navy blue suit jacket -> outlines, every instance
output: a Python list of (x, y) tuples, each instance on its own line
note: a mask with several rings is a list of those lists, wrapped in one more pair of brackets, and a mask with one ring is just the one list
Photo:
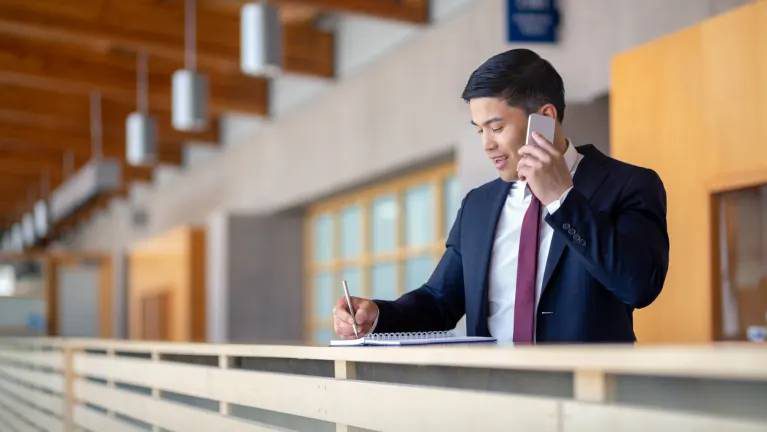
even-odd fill
[[(635, 340), (632, 315), (634, 309), (649, 305), (660, 293), (667, 272), (669, 243), (666, 221), (666, 198), (663, 183), (654, 171), (620, 162), (604, 155), (591, 145), (576, 147), (583, 156), (573, 179), (574, 187), (556, 212), (544, 218), (554, 231), (544, 273), (542, 293), (537, 311), (536, 338), (537, 342), (631, 342)], [(426, 284), (394, 301), (375, 300), (380, 312), (376, 332), (443, 330), (452, 329), (465, 313), (467, 335), (488, 336), (488, 274), (497, 223), (511, 185), (499, 178), (469, 192), (464, 199), (446, 243), (446, 251)]]

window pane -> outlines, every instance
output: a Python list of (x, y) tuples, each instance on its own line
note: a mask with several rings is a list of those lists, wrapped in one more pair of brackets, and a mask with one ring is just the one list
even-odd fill
[[(361, 271), (359, 267), (348, 267), (343, 269), (341, 273), (341, 279), (346, 279), (349, 287), (350, 295), (355, 296), (363, 296), (364, 287), (362, 285), (362, 276)], [(339, 281), (337, 288), (340, 297), (342, 289)]]
[(333, 290), (334, 283), (332, 273), (324, 272), (316, 275), (314, 279), (314, 314), (316, 319), (330, 319), (332, 312), (332, 308), (334, 304), (336, 291)]
[(408, 189), (405, 194), (405, 207), (406, 221), (405, 225), (406, 241), (406, 245), (411, 246), (415, 246), (426, 245), (433, 242), (434, 222), (434, 203), (433, 188), (427, 183)]
[(397, 244), (397, 203), (395, 195), (380, 197), (373, 201), (372, 210), (372, 250), (377, 253), (391, 251), (395, 249)]
[(333, 333), (331, 329), (324, 327), (320, 327), (322, 328), (317, 328), (314, 332), (313, 340), (317, 344), (325, 345), (329, 344), (329, 342), (333, 337)]
[(343, 209), (341, 213), (341, 257), (347, 259), (352, 258), (356, 258), (361, 254), (362, 248), (362, 239), (361, 222), (362, 214), (360, 206), (354, 205)]
[(397, 267), (396, 263), (380, 263), (372, 267), (372, 292), (373, 298), (385, 300), (393, 300), (397, 298)]
[(724, 192), (718, 195), (718, 233), (719, 262), (714, 264), (719, 266), (719, 278), (718, 282), (720, 295), (718, 301), (721, 318), (716, 338), (722, 340), (749, 340), (749, 327), (757, 334), (767, 323), (767, 185), (763, 185)]
[(331, 214), (323, 214), (316, 218), (313, 225), (314, 260), (317, 262), (325, 262), (331, 260), (333, 257), (333, 219)]
[(444, 213), (443, 217), (445, 233), (444, 231), (445, 238), (449, 233), (459, 209), (461, 197), (460, 196), (460, 186), (456, 176), (451, 176), (445, 179), (443, 186)]
[(418, 288), (425, 283), (426, 283), (435, 266), (434, 259), (430, 256), (421, 256), (408, 259), (405, 264), (405, 291), (410, 291)]

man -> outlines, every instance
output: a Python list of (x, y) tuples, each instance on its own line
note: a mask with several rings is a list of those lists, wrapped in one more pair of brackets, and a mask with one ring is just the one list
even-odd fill
[[(563, 80), (550, 63), (528, 49), (515, 49), (493, 56), (472, 73), (462, 94), (487, 156), (501, 177), (470, 191), (465, 197), (448, 238), (444, 255), (426, 284), (394, 301), (353, 298), (356, 323), (363, 334), (374, 332), (451, 330), (465, 313), (467, 335), (488, 336), (521, 344), (539, 342), (634, 342), (632, 310), (649, 305), (660, 293), (667, 272), (669, 243), (666, 224), (666, 199), (663, 184), (655, 172), (611, 159), (590, 145), (575, 147), (561, 129), (565, 109)], [(556, 119), (554, 143), (534, 133), (535, 145), (525, 145), (527, 118), (533, 112)], [(340, 337), (353, 338), (352, 318), (342, 297), (334, 309), (334, 329)]]

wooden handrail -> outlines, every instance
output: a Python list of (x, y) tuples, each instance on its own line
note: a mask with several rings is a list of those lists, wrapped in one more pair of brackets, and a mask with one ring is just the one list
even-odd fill
[(729, 379), (743, 379), (767, 381), (767, 345), (747, 343), (723, 343), (691, 345), (544, 345), (517, 347), (506, 345), (401, 347), (373, 348), (281, 345), (218, 344), (135, 341), (104, 339), (72, 338), (0, 338), (0, 343), (22, 344), (29, 346), (69, 347), (74, 350), (108, 350), (167, 354), (242, 357), (292, 358), (297, 359), (482, 368), (551, 371), (599, 370), (608, 373)]
[[(134, 430), (129, 419), (168, 430), (281, 430), (281, 426), (243, 418), (237, 409), (244, 407), (336, 425), (336, 430), (348, 430), (351, 426), (377, 430), (465, 430), (470, 428), (505, 430), (510, 423), (529, 430), (611, 430), (623, 424), (641, 424), (649, 430), (666, 429), (757, 431), (766, 429), (767, 416), (751, 411), (709, 411), (709, 394), (702, 405), (693, 392), (682, 403), (663, 405), (632, 402), (624, 398), (632, 384), (661, 393), (674, 386), (685, 386), (684, 379), (708, 383), (723, 393), (732, 392), (733, 385), (742, 385), (746, 403), (758, 407), (767, 397), (754, 394), (754, 388), (767, 388), (767, 346), (751, 344), (723, 344), (692, 346), (591, 345), (577, 346), (439, 346), (400, 348), (335, 348), (315, 346), (178, 343), (92, 339), (41, 338), (0, 338), (0, 427), (18, 428), (30, 424), (46, 430)], [(534, 379), (533, 392), (513, 387), (521, 381), (507, 381), (507, 389), (487, 384), (487, 379), (503, 372)], [(475, 369), (479, 382), (467, 388), (450, 384), (450, 369), (462, 376)], [(402, 371), (399, 379), (369, 373), (371, 366)], [(566, 391), (556, 395), (543, 388), (565, 382)], [(204, 402), (202, 406), (176, 400), (172, 394)], [(436, 381), (427, 382), (418, 376), (436, 372)], [(318, 369), (304, 368), (301, 364), (323, 365)], [(698, 404), (698, 410), (689, 411), (690, 402)], [(631, 383), (644, 375), (646, 381)], [(725, 387), (715, 386), (724, 379)]]

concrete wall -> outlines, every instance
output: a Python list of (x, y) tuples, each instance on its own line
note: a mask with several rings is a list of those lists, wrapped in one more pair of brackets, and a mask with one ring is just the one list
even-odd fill
[(207, 340), (211, 342), (301, 342), (304, 326), (303, 315), (303, 213), (299, 209), (272, 215), (216, 214), (208, 223), (207, 286)]
[(229, 248), (228, 267), (229, 275), (228, 340), (234, 342), (294, 342), (302, 340), (304, 327), (303, 312), (303, 238), (302, 234), (303, 214), (300, 210), (267, 216), (257, 216), (237, 215), (230, 218), (228, 226)]
[(58, 302), (57, 312), (59, 323), (59, 335), (65, 337), (97, 337), (99, 333), (99, 308), (98, 304), (99, 292), (99, 266), (85, 264), (74, 266), (61, 266), (58, 270), (57, 292)]

